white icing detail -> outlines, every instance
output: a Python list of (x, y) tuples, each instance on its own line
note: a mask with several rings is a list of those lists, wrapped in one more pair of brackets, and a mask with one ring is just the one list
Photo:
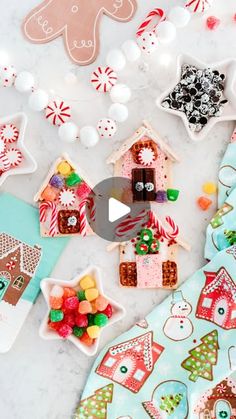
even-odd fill
[(43, 20), (43, 19), (42, 15), (38, 17), (37, 22), (41, 27), (43, 32), (47, 35), (49, 35), (53, 32), (53, 28), (50, 26), (48, 26), (49, 24), (48, 20)]
[(71, 9), (72, 14), (73, 13), (77, 13), (79, 11), (79, 7), (77, 5), (73, 5)]

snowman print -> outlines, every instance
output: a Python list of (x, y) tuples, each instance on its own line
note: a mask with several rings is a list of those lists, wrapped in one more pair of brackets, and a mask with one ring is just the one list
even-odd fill
[(171, 315), (166, 321), (163, 330), (165, 335), (170, 339), (176, 341), (181, 341), (186, 339), (192, 335), (193, 331), (193, 325), (191, 321), (188, 317), (192, 311), (192, 307), (189, 302), (185, 300), (183, 296), (181, 291), (177, 291), (173, 293), (173, 298), (171, 304), (172, 304), (171, 309)]

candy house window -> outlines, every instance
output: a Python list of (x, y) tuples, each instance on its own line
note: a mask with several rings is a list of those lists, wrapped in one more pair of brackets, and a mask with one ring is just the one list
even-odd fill
[(143, 378), (145, 374), (145, 372), (139, 369), (137, 369), (133, 377), (134, 379), (138, 381), (142, 381)]
[(233, 310), (231, 316), (232, 319), (235, 319), (236, 317), (236, 310)]
[(212, 299), (208, 298), (204, 298), (202, 305), (202, 306), (206, 308), (210, 308), (212, 304)]
[(22, 288), (24, 284), (24, 280), (23, 276), (18, 276), (13, 283), (12, 287), (16, 289), (21, 290), (21, 288)]
[(105, 365), (107, 367), (112, 367), (116, 361), (114, 358), (110, 357), (106, 360)]

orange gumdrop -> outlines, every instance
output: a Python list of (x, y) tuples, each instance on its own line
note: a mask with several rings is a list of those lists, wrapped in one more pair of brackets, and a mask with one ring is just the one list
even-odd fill
[(68, 287), (64, 287), (63, 290), (64, 290), (63, 297), (64, 299), (75, 296), (76, 294), (76, 292), (74, 288)]
[(85, 333), (80, 337), (80, 341), (84, 343), (87, 346), (91, 346), (93, 344), (94, 340), (88, 336), (90, 335), (87, 334), (87, 332), (83, 332)]
[(212, 204), (212, 200), (210, 200), (210, 199), (203, 196), (202, 196), (198, 198), (197, 203), (200, 208), (204, 211), (206, 211)]
[(49, 185), (44, 189), (44, 190), (41, 195), (41, 199), (45, 200), (46, 201), (53, 201), (57, 198), (57, 194), (58, 194), (57, 190)]
[(61, 308), (63, 303), (63, 298), (59, 297), (55, 297), (51, 296), (49, 298), (49, 303), (51, 308), (56, 310)]

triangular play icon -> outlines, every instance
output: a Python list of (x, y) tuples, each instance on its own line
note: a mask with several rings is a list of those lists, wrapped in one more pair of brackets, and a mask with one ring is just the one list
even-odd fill
[(124, 204), (120, 201), (114, 198), (110, 198), (109, 201), (108, 206), (109, 204), (108, 213), (109, 222), (114, 222), (123, 217), (131, 212), (131, 211), (130, 207)]

